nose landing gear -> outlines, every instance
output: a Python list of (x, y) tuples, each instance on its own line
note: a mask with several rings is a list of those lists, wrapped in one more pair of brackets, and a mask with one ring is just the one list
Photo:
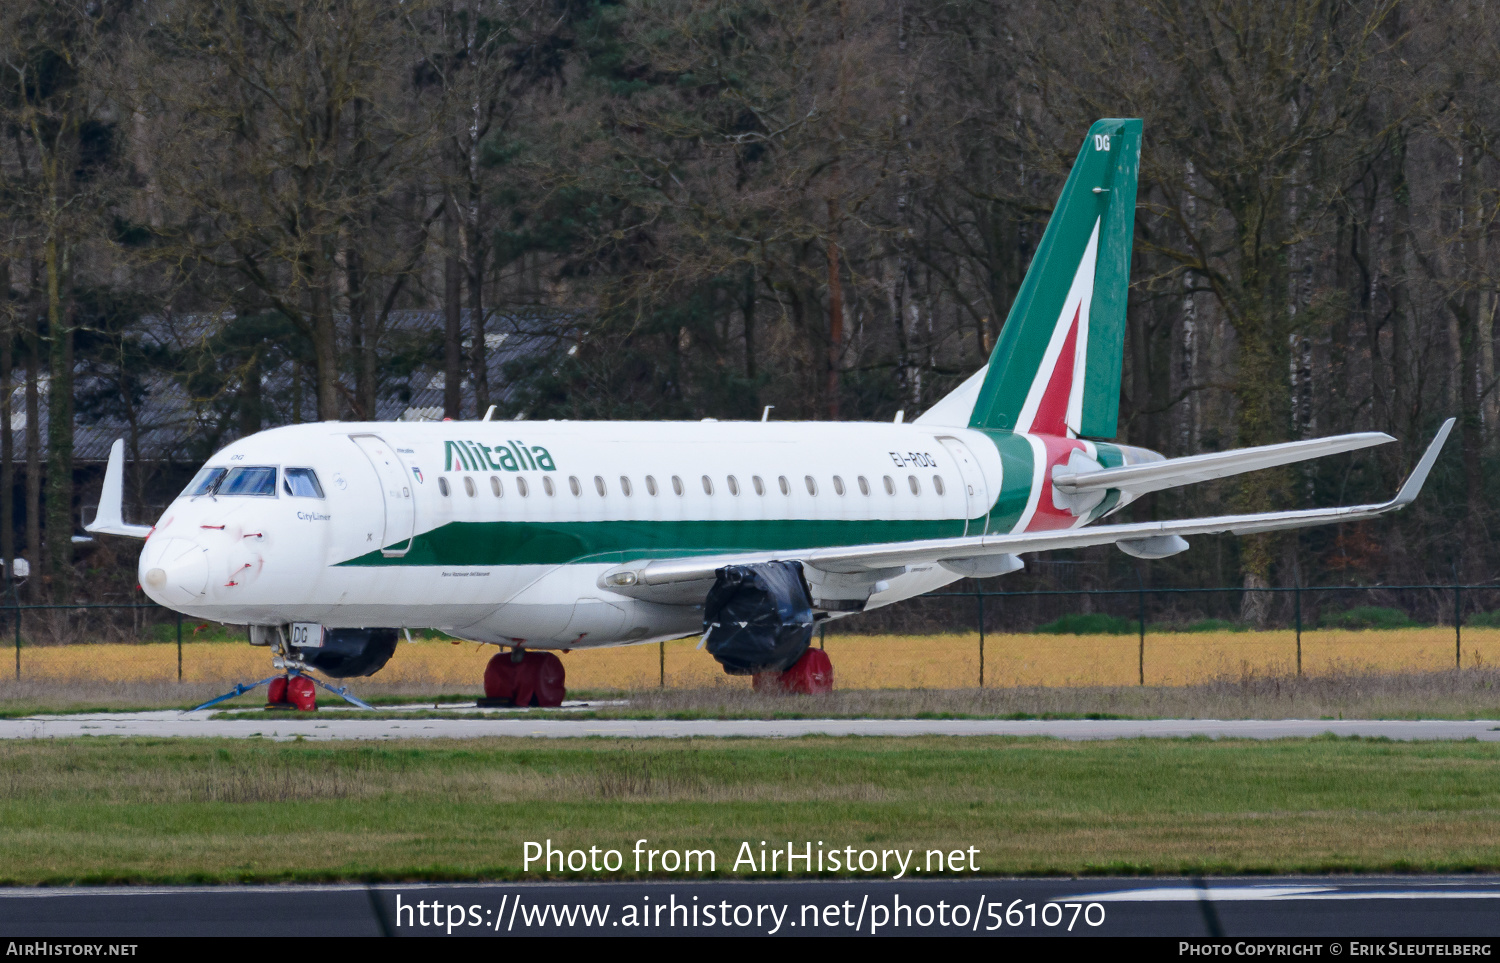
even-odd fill
[(202, 710), (249, 692), (262, 685), (268, 685), (267, 709), (293, 709), (301, 711), (316, 711), (315, 687), (322, 688), (342, 698), (347, 702), (360, 708), (369, 709), (373, 707), (356, 697), (345, 687), (334, 687), (310, 675), (304, 674), (305, 667), (292, 668), (289, 664), (287, 675), (272, 676), (249, 684), (239, 684), (231, 691), (193, 708), (190, 712)]
[(190, 711), (206, 709), (251, 691), (261, 685), (268, 685), (266, 709), (291, 709), (299, 711), (316, 711), (316, 688), (323, 688), (359, 708), (370, 709), (374, 708), (356, 697), (345, 687), (335, 687), (309, 674), (310, 668), (286, 642), (282, 632), (271, 633), (272, 661), (274, 668), (285, 670), (285, 674), (266, 678), (250, 684), (239, 684), (231, 691), (208, 701)]

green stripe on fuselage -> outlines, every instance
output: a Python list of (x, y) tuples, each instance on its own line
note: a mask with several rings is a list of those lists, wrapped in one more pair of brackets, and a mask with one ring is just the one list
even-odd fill
[[(843, 520), (768, 519), (764, 520), (660, 520), (451, 522), (416, 537), (405, 555), (388, 557), (377, 550), (338, 564), (349, 566), (449, 566), (554, 565), (587, 562), (617, 564), (636, 560), (707, 555), (747, 551), (776, 551), (960, 537), (967, 533), (964, 519), (887, 520), (875, 519)], [(1003, 474), (1000, 489), (986, 519), (974, 519), (966, 525), (968, 534), (1008, 534), (1020, 519), (1030, 498), (1035, 456), (1028, 440), (1009, 431), (983, 431), (1000, 455)], [(1116, 467), (1124, 461), (1113, 445), (1098, 444), (1099, 460), (1104, 467)], [(1091, 522), (1117, 505), (1118, 492), (1111, 491), (1091, 515)]]
[(1030, 496), (1035, 460), (1031, 445), (1026, 438), (1007, 431), (986, 430), (982, 433), (994, 443), (1000, 455), (1002, 467), (1002, 480), (1001, 489), (989, 513), (988, 534), (1005, 534), (1011, 532), (1022, 515)]
[(550, 565), (589, 562), (619, 563), (643, 559), (716, 554), (743, 551), (775, 551), (963, 536), (966, 527), (964, 519), (908, 520), (660, 520), (451, 522), (415, 537), (409, 552), (392, 558), (374, 551), (339, 564), (353, 566), (453, 566)]

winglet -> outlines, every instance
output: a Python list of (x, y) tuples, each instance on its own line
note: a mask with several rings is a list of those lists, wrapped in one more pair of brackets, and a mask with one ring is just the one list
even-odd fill
[(1426, 480), (1443, 446), (1457, 419), (1449, 417), (1441, 426), (1434, 439), (1413, 471), (1389, 505), (1393, 508), (1401, 508), (1415, 500)]
[(93, 522), (85, 526), (85, 530), (94, 533), (111, 534), (144, 539), (152, 530), (151, 526), (128, 525), (123, 521), (123, 477), (124, 439), (117, 439), (112, 446), (107, 466), (98, 508)]

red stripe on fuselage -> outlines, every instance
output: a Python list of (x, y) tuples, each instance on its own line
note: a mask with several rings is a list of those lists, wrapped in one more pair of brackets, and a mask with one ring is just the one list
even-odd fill
[(1076, 356), (1076, 346), (1081, 310), (1080, 302), (1065, 339), (1031, 424), (1026, 430), (1031, 433), (1059, 436), (1068, 435), (1066, 421), (1068, 405), (1072, 389)]

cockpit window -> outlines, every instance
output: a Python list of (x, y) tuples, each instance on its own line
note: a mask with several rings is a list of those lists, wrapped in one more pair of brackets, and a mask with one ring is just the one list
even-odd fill
[(224, 496), (247, 495), (275, 497), (276, 493), (275, 487), (277, 471), (276, 467), (244, 466), (230, 469), (224, 480), (218, 484), (215, 494)]
[(184, 497), (195, 497), (213, 493), (215, 489), (226, 473), (226, 469), (221, 467), (202, 467), (192, 481), (183, 492)]
[(324, 498), (324, 493), (314, 470), (307, 468), (288, 468), (284, 470), (283, 487), (286, 493), (291, 496), (302, 497)]

